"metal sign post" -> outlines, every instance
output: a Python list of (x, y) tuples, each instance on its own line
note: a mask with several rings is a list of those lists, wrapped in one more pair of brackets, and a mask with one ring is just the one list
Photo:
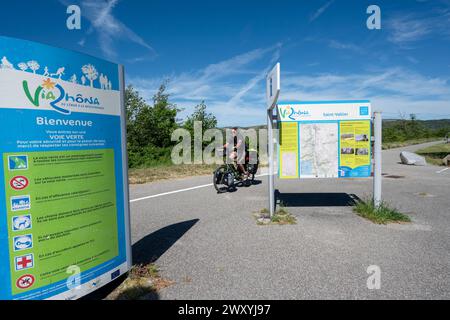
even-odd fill
[(382, 202), (381, 198), (382, 186), (381, 179), (382, 181), (382, 113), (379, 111), (374, 111), (374, 139), (375, 137), (374, 146), (374, 162), (373, 195), (374, 207), (379, 207)]
[(273, 131), (273, 118), (272, 109), (267, 111), (267, 119), (268, 141), (268, 156), (269, 170), (268, 174), (269, 178), (269, 204), (270, 218), (274, 215), (275, 206), (274, 191), (274, 167), (273, 160), (274, 162)]
[(277, 63), (275, 67), (269, 73), (267, 77), (266, 87), (267, 93), (267, 119), (268, 141), (268, 151), (269, 173), (268, 171), (269, 179), (269, 205), (270, 217), (273, 217), (275, 211), (274, 186), (274, 150), (273, 127), (273, 110), (277, 103), (280, 91), (280, 63)]

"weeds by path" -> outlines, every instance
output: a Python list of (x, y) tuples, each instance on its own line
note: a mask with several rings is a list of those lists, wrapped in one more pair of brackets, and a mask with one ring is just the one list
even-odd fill
[(270, 213), (268, 209), (263, 209), (259, 212), (254, 214), (254, 216), (257, 222), (257, 225), (293, 225), (297, 223), (296, 217), (288, 212), (286, 208), (279, 206), (281, 207), (277, 210), (272, 218), (270, 218)]
[(354, 210), (358, 215), (371, 221), (377, 224), (397, 223), (406, 222), (411, 222), (411, 219), (406, 215), (401, 213), (396, 209), (390, 207), (386, 202), (382, 202), (379, 207), (375, 206), (372, 200), (362, 200), (358, 201), (354, 208)]
[(153, 264), (143, 265), (136, 265), (131, 268), (125, 281), (110, 294), (108, 295), (107, 300), (154, 300), (158, 299), (158, 291), (173, 284), (173, 282), (160, 277), (158, 268)]

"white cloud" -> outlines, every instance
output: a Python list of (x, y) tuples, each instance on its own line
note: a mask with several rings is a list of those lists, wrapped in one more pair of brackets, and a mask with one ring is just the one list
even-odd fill
[(314, 14), (312, 14), (310, 18), (310, 22), (311, 22), (315, 20), (327, 10), (330, 5), (334, 2), (334, 0), (330, 0), (314, 12)]
[[(327, 73), (306, 75), (292, 72), (282, 71), (282, 88), (280, 100), (290, 101), (294, 100), (327, 100), (370, 99), (374, 107), (385, 112), (385, 117), (395, 117), (401, 114), (417, 113), (420, 118), (437, 118), (450, 112), (450, 78), (429, 77), (405, 68), (395, 67), (388, 69), (374, 70), (357, 73)], [(204, 99), (209, 110), (217, 116), (220, 126), (238, 125), (245, 126), (265, 123), (265, 87), (264, 78), (270, 67), (279, 59), (280, 45), (276, 45), (269, 48), (257, 49), (218, 63), (212, 64), (196, 72), (176, 74), (166, 77), (172, 79), (167, 88), (173, 99), (181, 108), (188, 108), (180, 115), (183, 117), (192, 112), (194, 106)], [(165, 78), (132, 78), (128, 81), (142, 93), (146, 99), (150, 99)]]
[(404, 44), (420, 40), (422, 39), (433, 31), (433, 23), (432, 19), (420, 19), (412, 15), (403, 15), (388, 21), (387, 26), (391, 32), (388, 38), (388, 40), (394, 43), (399, 44)]
[(349, 50), (357, 53), (361, 53), (363, 52), (362, 48), (354, 44), (350, 43), (346, 43), (335, 40), (330, 40), (328, 44), (330, 48), (341, 50)]
[[(85, 37), (79, 41), (80, 46), (84, 46), (87, 37), (94, 33), (97, 35), (100, 48), (105, 56), (110, 59), (117, 59), (118, 55), (116, 49), (115, 42), (119, 40), (131, 42), (143, 48), (146, 53), (146, 57), (151, 59), (156, 56), (156, 51), (143, 39), (114, 16), (112, 12), (120, 0), (83, 0), (81, 3), (81, 8), (82, 16), (90, 22), (91, 26), (87, 31)], [(69, 0), (59, 0), (62, 4), (67, 6), (71, 4)]]
[(420, 14), (416, 13), (407, 13), (395, 16), (392, 18), (387, 20), (386, 27), (389, 33), (388, 40), (395, 44), (405, 47), (415, 42), (426, 39), (433, 36), (436, 36), (448, 38), (450, 34), (450, 8), (436, 9), (429, 13)]
[(307, 76), (295, 75), (283, 77), (281, 99), (286, 101), (299, 100), (326, 100), (371, 99), (374, 108), (384, 111), (389, 118), (400, 113), (416, 113), (421, 118), (438, 118), (442, 115), (448, 115), (450, 111), (450, 79), (428, 77), (403, 68), (392, 68), (359, 74), (323, 74)]
[(280, 49), (281, 45), (279, 43), (276, 47), (272, 57), (269, 64), (258, 74), (246, 82), (241, 88), (228, 102), (229, 105), (236, 105), (242, 102), (244, 95), (248, 94), (256, 85), (265, 80), (266, 76), (275, 63), (279, 60), (280, 56)]
[(281, 43), (270, 47), (256, 49), (220, 62), (208, 65), (202, 69), (194, 72), (187, 72), (155, 78), (130, 78), (128, 82), (134, 86), (149, 102), (160, 84), (166, 79), (170, 80), (167, 89), (173, 101), (187, 110), (180, 115), (184, 117), (192, 112), (194, 106), (204, 99), (209, 108), (219, 119), (219, 125), (258, 123), (259, 119), (253, 115), (264, 109), (265, 89), (264, 79), (269, 70), (280, 57)]
[(414, 64), (418, 64), (420, 61), (417, 59), (411, 56), (407, 56), (406, 58), (410, 63)]

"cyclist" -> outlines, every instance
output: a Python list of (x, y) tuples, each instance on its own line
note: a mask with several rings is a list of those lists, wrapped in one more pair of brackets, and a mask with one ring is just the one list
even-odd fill
[(243, 180), (248, 179), (249, 175), (249, 172), (247, 172), (244, 165), (245, 161), (245, 142), (243, 137), (239, 133), (237, 127), (233, 127), (231, 131), (232, 135), (233, 141), (227, 142), (223, 147), (228, 149), (230, 145), (233, 145), (233, 151), (230, 153), (229, 158), (236, 163), (237, 161), (237, 166), (239, 171), (243, 174)]

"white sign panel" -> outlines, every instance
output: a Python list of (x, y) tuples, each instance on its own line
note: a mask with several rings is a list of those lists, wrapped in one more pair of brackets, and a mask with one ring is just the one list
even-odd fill
[(284, 103), (279, 103), (279, 111), (280, 121), (329, 121), (352, 120), (366, 120), (371, 119), (370, 105), (369, 101), (364, 100), (362, 101), (341, 101), (319, 102)]
[(280, 63), (277, 63), (276, 65), (268, 75), (267, 78), (266, 82), (267, 102), (267, 108), (269, 109), (273, 109), (278, 99), (280, 91)]

